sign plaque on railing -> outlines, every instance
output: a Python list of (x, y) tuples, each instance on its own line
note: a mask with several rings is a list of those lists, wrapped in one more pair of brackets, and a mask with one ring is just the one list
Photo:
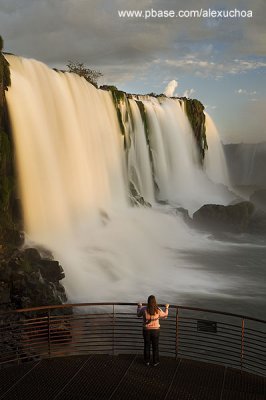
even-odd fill
[(204, 332), (217, 333), (217, 322), (205, 320), (197, 320), (197, 331), (200, 332)]

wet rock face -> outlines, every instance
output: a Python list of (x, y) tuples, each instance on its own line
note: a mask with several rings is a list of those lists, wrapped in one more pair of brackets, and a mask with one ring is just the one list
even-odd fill
[(134, 206), (138, 206), (151, 207), (151, 204), (144, 199), (139, 193), (136, 187), (133, 182), (130, 182), (130, 200), (132, 205)]
[(187, 115), (189, 120), (196, 139), (201, 159), (202, 162), (205, 156), (205, 152), (208, 148), (206, 134), (205, 120), (204, 107), (202, 103), (196, 99), (192, 99), (182, 98), (185, 102), (185, 106)]
[(231, 205), (225, 206), (221, 205), (209, 204), (205, 205), (193, 214), (193, 225), (198, 228), (206, 230), (214, 231), (227, 232), (240, 233), (248, 231), (251, 220), (252, 215), (254, 211), (254, 207), (252, 203), (246, 201)]
[(63, 269), (57, 261), (42, 258), (37, 249), (32, 248), (23, 250), (15, 249), (7, 255), (7, 253), (1, 255), (0, 278), (0, 308), (2, 309), (35, 307), (45, 305), (61, 304), (67, 300), (64, 288), (59, 281), (64, 278)]

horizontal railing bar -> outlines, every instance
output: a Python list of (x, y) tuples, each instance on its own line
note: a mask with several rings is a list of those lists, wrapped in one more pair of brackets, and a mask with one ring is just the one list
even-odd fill
[(113, 349), (113, 344), (110, 342), (103, 344), (101, 342), (89, 343), (85, 345), (79, 342), (75, 342), (66, 347), (60, 345), (60, 343), (52, 345), (50, 350), (51, 354), (56, 351), (59, 351), (67, 353), (74, 351), (72, 350), (79, 351), (77, 350), (86, 351), (92, 349), (98, 350), (101, 349), (104, 351)]
[(24, 353), (25, 352), (20, 353), (16, 352), (10, 352), (6, 354), (5, 357), (2, 357), (5, 359), (11, 356), (17, 360), (18, 359), (23, 358), (36, 357), (38, 354), (39, 353), (23, 355)]
[(201, 352), (206, 351), (206, 352), (213, 351), (215, 356), (216, 352), (221, 351), (225, 354), (231, 355), (229, 354), (236, 354), (240, 359), (240, 353), (239, 349), (235, 348), (231, 346), (220, 346), (218, 347), (212, 344), (208, 345), (210, 346), (204, 345), (202, 346), (197, 343), (193, 343), (185, 342), (187, 343), (180, 344), (180, 351), (185, 348), (188, 349), (190, 348), (197, 349), (197, 351)]
[(231, 337), (222, 336), (210, 337), (205, 336), (189, 335), (185, 335), (179, 337), (181, 343), (186, 341), (187, 340), (193, 341), (199, 343), (211, 342), (218, 343), (230, 343), (236, 346), (236, 347), (241, 344), (241, 338), (234, 338), (233, 341)]
[[(77, 343), (77, 344), (71, 346), (67, 349), (69, 350), (73, 349), (73, 348), (85, 351), (91, 348), (94, 349), (100, 348), (104, 350), (110, 349), (111, 351), (113, 347), (112, 344), (107, 344), (105, 345), (94, 343), (93, 346), (89, 345), (85, 347), (80, 344)], [(59, 346), (54, 346), (53, 350), (51, 347), (51, 354), (59, 348), (61, 349), (61, 347)]]
[[(119, 302), (115, 303), (107, 302), (105, 303), (88, 303), (66, 304), (54, 305), (37, 307), (21, 309), (14, 310), (2, 312), (1, 315), (13, 314), (20, 313), (24, 313), (42, 310), (47, 310), (62, 309), (82, 307), (91, 307), (96, 306), (94, 307), (105, 306), (137, 306), (137, 303), (121, 303)], [(239, 314), (235, 314), (231, 313), (208, 309), (204, 309), (186, 306), (170, 305), (170, 308), (188, 311), (206, 312), (215, 314), (234, 317), (264, 323), (266, 323), (266, 320), (263, 320)], [(160, 307), (163, 307), (165, 305), (159, 304)]]
[(234, 358), (235, 356), (235, 354), (240, 361), (239, 351), (238, 353), (237, 348), (235, 352), (230, 351), (226, 352), (222, 348), (218, 349), (211, 346), (199, 347), (198, 347), (196, 343), (194, 344), (189, 344), (185, 343), (187, 344), (180, 345), (179, 351), (182, 352), (183, 349), (188, 349), (190, 350), (195, 349), (198, 353), (202, 354), (202, 352), (205, 352), (206, 353), (215, 351), (215, 353), (213, 353), (213, 357), (217, 357), (215, 356), (220, 353), (224, 355), (228, 353), (228, 357), (230, 358), (231, 354)]
[[(202, 354), (204, 351), (206, 355), (207, 354), (210, 352), (213, 352), (215, 349), (215, 354), (212, 356), (217, 358), (217, 354), (222, 354), (224, 355), (226, 353), (223, 351), (222, 353), (218, 350), (222, 350), (224, 349), (217, 349), (210, 346), (207, 346), (203, 348), (196, 347), (192, 345), (190, 346), (182, 345), (184, 346), (180, 346), (180, 352), (185, 348), (189, 348), (190, 350), (195, 349), (196, 349), (198, 353)], [(237, 352), (230, 352), (228, 357), (227, 355), (227, 359), (230, 359), (232, 355), (233, 359), (235, 356), (234, 356), (236, 353), (236, 357), (239, 359), (240, 359), (239, 354), (240, 353), (236, 351)]]
[[(262, 365), (265, 367), (266, 363), (265, 365), (265, 361), (262, 360), (257, 358), (256, 355), (250, 354), (245, 354), (244, 359), (243, 357), (243, 361), (248, 360), (249, 362), (250, 358), (252, 362), (252, 359), (255, 359), (257, 363), (257, 364)], [(263, 361), (263, 365), (262, 363)]]
[(42, 348), (48, 348), (48, 344), (47, 341), (45, 342), (38, 342), (33, 344), (31, 343), (27, 343), (21, 347), (18, 351), (18, 353), (22, 353), (26, 351), (24, 350), (30, 349), (35, 350), (33, 349)]
[(252, 362), (251, 360), (251, 362), (248, 360), (247, 359), (244, 363), (244, 365), (250, 365), (254, 367), (255, 368), (257, 368), (261, 370), (266, 371), (265, 364), (262, 364), (260, 363), (258, 364), (263, 366), (261, 367), (256, 364), (258, 363), (254, 364)]
[(94, 340), (90, 342), (84, 342), (79, 340), (75, 340), (71, 342), (65, 344), (58, 341), (52, 342), (51, 345), (51, 352), (53, 348), (60, 347), (67, 349), (69, 349), (72, 347), (78, 347), (76, 346), (83, 347), (89, 347), (93, 345), (98, 346), (107, 347), (112, 346), (113, 342), (110, 340), (103, 342), (100, 340)]
[(266, 332), (260, 335), (258, 335), (256, 331), (253, 331), (249, 330), (248, 333), (246, 329), (245, 331), (245, 336), (249, 337), (252, 336), (262, 339), (266, 340)]
[(240, 328), (238, 331), (231, 329), (226, 329), (224, 328), (220, 329), (220, 326), (217, 324), (216, 332), (201, 331), (199, 330), (198, 329), (196, 325), (193, 329), (189, 329), (189, 327), (185, 327), (181, 325), (179, 327), (181, 332), (185, 332), (183, 333), (190, 332), (201, 333), (205, 333), (209, 335), (215, 335), (222, 334), (234, 336), (241, 336), (241, 334), (242, 330)]
[(211, 341), (213, 341), (219, 343), (223, 343), (223, 342), (227, 343), (231, 343), (236, 345), (236, 346), (241, 343), (241, 337), (234, 337), (221, 335), (213, 336), (208, 336), (193, 334), (189, 335), (181, 335), (179, 336), (180, 342), (184, 341), (188, 339), (198, 342)]
[(18, 358), (18, 357), (4, 361), (2, 364), (6, 363), (10, 363), (19, 361), (24, 360), (30, 358), (43, 356), (47, 354), (48, 353), (41, 353), (36, 355), (30, 356), (32, 355), (26, 355), (22, 357)]
[[(252, 346), (255, 346), (260, 348), (264, 350), (266, 355), (266, 343), (262, 341), (257, 342), (259, 343), (254, 343), (252, 339), (249, 339), (248, 342), (245, 338), (244, 345), (245, 347), (249, 347), (252, 348)], [(261, 343), (263, 344), (260, 344)]]
[(239, 351), (240, 345), (239, 348), (233, 346), (229, 344), (223, 343), (225, 344), (219, 344), (219, 346), (218, 347), (216, 342), (211, 342), (209, 347), (208, 345), (207, 347), (206, 343), (197, 342), (189, 340), (185, 340), (187, 341), (180, 342), (180, 346), (187, 345), (191, 344), (191, 343), (196, 345), (202, 348), (207, 348), (211, 347), (217, 349), (222, 349), (226, 348), (229, 349), (233, 349), (239, 354), (240, 349)]
[(31, 326), (38, 323), (39, 324), (47, 324), (47, 318), (46, 320), (38, 321), (31, 323), (27, 321), (28, 322), (22, 321), (15, 323), (17, 324), (7, 325), (2, 325), (0, 328), (0, 333), (6, 329), (7, 330), (14, 329), (16, 326), (16, 329), (19, 329), (24, 326)]
[(241, 339), (241, 330), (238, 334), (238, 335), (234, 333), (231, 334), (231, 333), (226, 334), (226, 332), (220, 331), (215, 332), (199, 331), (197, 330), (193, 331), (186, 329), (184, 329), (181, 327), (180, 326), (179, 333), (184, 335), (185, 336), (189, 333), (194, 336), (206, 335), (207, 338), (216, 337), (236, 337)]
[[(180, 316), (179, 318), (181, 323), (186, 324), (193, 324), (197, 323), (198, 320), (205, 321), (205, 320), (208, 321), (210, 316), (205, 314), (204, 316), (198, 315), (196, 315), (192, 317)], [(211, 317), (211, 319), (215, 322), (222, 324), (228, 325), (234, 327), (239, 327), (238, 323), (243, 319), (241, 318), (237, 318), (235, 317), (233, 318), (238, 320), (234, 322), (236, 323), (232, 323), (228, 321), (223, 321), (223, 320)], [(227, 317), (226, 313), (225, 315), (222, 315)]]

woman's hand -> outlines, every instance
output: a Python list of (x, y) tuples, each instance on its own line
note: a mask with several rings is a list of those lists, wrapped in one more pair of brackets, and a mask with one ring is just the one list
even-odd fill
[(165, 306), (168, 310), (169, 307), (169, 304), (165, 304)]

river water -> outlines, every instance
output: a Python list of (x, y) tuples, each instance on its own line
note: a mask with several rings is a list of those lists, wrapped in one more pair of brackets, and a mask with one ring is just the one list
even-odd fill
[(227, 234), (223, 236), (222, 240), (213, 239), (210, 235), (209, 239), (211, 244), (210, 248), (183, 251), (181, 256), (179, 251), (178, 257), (183, 259), (186, 271), (189, 267), (192, 277), (194, 273), (202, 273), (207, 275), (214, 284), (212, 289), (210, 284), (207, 291), (185, 291), (172, 294), (176, 302), (183, 305), (203, 308), (207, 308), (254, 317), (266, 320), (266, 238), (247, 235), (242, 235), (236, 236)]

